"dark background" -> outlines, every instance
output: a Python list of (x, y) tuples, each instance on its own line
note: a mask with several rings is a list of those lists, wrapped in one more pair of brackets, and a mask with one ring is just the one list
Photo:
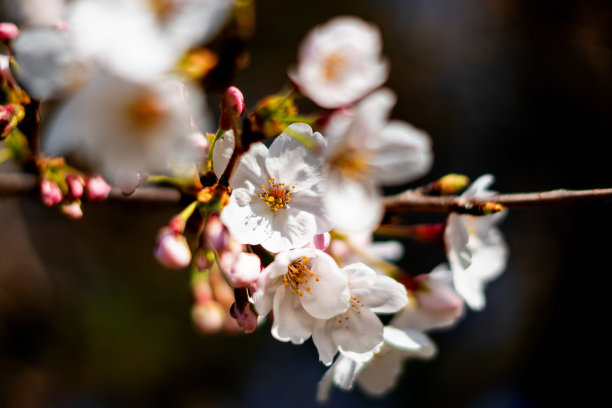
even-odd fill
[[(311, 342), (300, 347), (275, 341), (265, 326), (250, 336), (201, 336), (193, 329), (189, 313), (192, 300), (186, 271), (166, 271), (152, 259), (156, 231), (180, 208), (155, 204), (98, 203), (84, 205), (85, 218), (72, 222), (34, 197), (0, 198), (0, 407), (305, 407), (314, 406), (315, 385), (324, 371)], [(236, 79), (251, 109), (259, 98), (279, 90), (286, 82), (286, 69), (295, 62), (298, 44), (310, 28), (338, 14), (355, 14), (380, 26), (384, 41), (384, 53), (392, 64), (388, 84), (399, 96), (393, 117), (406, 120), (427, 131), (433, 139), (435, 160), (432, 172), (419, 182), (427, 182), (453, 171), (475, 178), (484, 173), (495, 174), (497, 191), (509, 192), (610, 187), (608, 139), (612, 136), (612, 4), (603, 1), (433, 0), (337, 0), (297, 2), (257, 1), (258, 25), (252, 46), (251, 63)], [(561, 208), (513, 210), (501, 226), (512, 252), (506, 273), (487, 288), (487, 309), (468, 313), (455, 329), (433, 334), (441, 352), (433, 362), (409, 361), (397, 389), (384, 399), (373, 399), (356, 390), (350, 394), (335, 391), (330, 406), (449, 407), (542, 407), (560, 403), (590, 406), (607, 399), (608, 368), (611, 362), (608, 337), (611, 288), (609, 203)], [(437, 246), (408, 242), (402, 265), (412, 273), (425, 273), (445, 258)]]

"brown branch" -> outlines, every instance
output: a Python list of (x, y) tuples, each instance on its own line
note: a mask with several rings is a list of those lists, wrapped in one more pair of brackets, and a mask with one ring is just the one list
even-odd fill
[(383, 200), (386, 210), (391, 211), (432, 212), (453, 212), (478, 215), (495, 212), (495, 204), (510, 208), (543, 207), (561, 206), (592, 202), (612, 202), (612, 189), (576, 190), (566, 190), (562, 189), (545, 192), (506, 194), (495, 195), (478, 199), (474, 198), (470, 199), (454, 196), (423, 196), (411, 190), (393, 196), (385, 197)]
[[(108, 199), (124, 201), (130, 201), (170, 203), (178, 203), (181, 199), (181, 193), (176, 189), (164, 187), (140, 187), (132, 195), (124, 195), (119, 188), (114, 187), (109, 195)], [(38, 180), (36, 176), (31, 174), (13, 173), (4, 172), (0, 174), (0, 197), (18, 194), (28, 194), (38, 191)]]
[[(575, 190), (556, 190), (545, 192), (506, 194), (495, 195), (482, 199), (470, 199), (454, 196), (424, 196), (411, 190), (392, 196), (385, 197), (383, 201), (387, 210), (392, 211), (431, 212), (454, 212), (481, 215), (487, 210), (493, 210), (496, 204), (509, 208), (546, 207), (569, 205), (592, 202), (612, 202), (612, 188), (607, 189)], [(176, 189), (164, 187), (140, 187), (133, 194), (126, 196), (117, 188), (113, 188), (108, 199), (124, 201), (141, 201), (167, 203), (179, 203), (182, 194)], [(38, 181), (36, 175), (20, 173), (0, 172), (0, 197), (18, 194), (25, 194), (34, 192), (38, 190)]]

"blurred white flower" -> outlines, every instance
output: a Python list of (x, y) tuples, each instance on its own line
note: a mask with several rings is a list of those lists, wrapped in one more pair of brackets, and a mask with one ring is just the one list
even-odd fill
[(393, 327), (385, 326), (383, 336), (384, 341), (380, 348), (373, 353), (362, 355), (351, 353), (342, 353), (334, 363), (326, 372), (319, 383), (317, 393), (317, 401), (322, 402), (328, 401), (333, 384), (344, 390), (351, 390), (356, 381), (363, 390), (372, 395), (381, 395), (389, 391), (396, 383), (402, 371), (405, 360), (409, 358), (417, 358), (428, 359), (433, 357), (437, 350), (433, 342), (424, 334), (416, 332), (410, 333)]
[[(230, 182), (232, 189), (229, 203), (222, 211), (221, 218), (233, 236), (243, 244), (260, 244), (270, 252), (278, 252), (306, 245), (315, 235), (329, 231), (332, 227), (324, 213), (322, 200), (324, 167), (322, 159), (288, 134), (293, 131), (321, 146), (323, 143), (323, 137), (305, 124), (295, 123), (288, 127), (286, 131), (277, 137), (268, 150), (262, 143), (253, 144), (247, 153), (243, 155)], [(215, 162), (215, 172), (220, 175), (226, 164), (221, 153), (212, 156)], [(232, 132), (226, 132), (224, 144), (233, 145)], [(228, 152), (225, 147), (219, 145), (219, 152)]]
[(388, 63), (381, 58), (382, 41), (378, 28), (356, 17), (344, 16), (334, 18), (325, 24), (315, 27), (306, 37), (300, 47), (297, 68), (289, 73), (292, 80), (298, 85), (301, 92), (319, 105), (326, 108), (336, 108), (350, 104), (383, 84), (388, 77)]
[(330, 365), (338, 350), (342, 352), (365, 353), (373, 351), (383, 340), (383, 324), (374, 313), (394, 313), (406, 306), (408, 300), (404, 286), (388, 276), (378, 274), (367, 266), (361, 263), (355, 263), (342, 268), (342, 272), (347, 275), (350, 294), (350, 306), (346, 311), (327, 320), (318, 321), (312, 334), (313, 341), (318, 350), (320, 359), (325, 365)]
[[(478, 310), (483, 309), (486, 303), (484, 293), (485, 285), (500, 275), (506, 267), (508, 255), (508, 249), (501, 232), (494, 226), (502, 220), (507, 212), (503, 211), (492, 215), (479, 216), (451, 214), (448, 219), (444, 234), (444, 239), (449, 263), (452, 271), (455, 290), (460, 294), (471, 309)], [(493, 183), (494, 177), (488, 174), (480, 177), (460, 196), (464, 198), (485, 198), (495, 193), (487, 188)]]
[(395, 95), (389, 89), (381, 89), (361, 101), (353, 110), (338, 112), (331, 117), (324, 133), (329, 143), (323, 154), (329, 167), (328, 186), (325, 197), (326, 209), (339, 230), (350, 232), (371, 231), (378, 226), (383, 214), (383, 207), (379, 185), (397, 185), (411, 181), (425, 174), (430, 168), (432, 161), (431, 142), (427, 134), (402, 121), (388, 121), (388, 115), (395, 102)]
[(38, 99), (45, 99), (58, 96), (77, 89), (94, 73), (94, 66), (89, 60), (82, 58), (75, 48), (73, 42), (73, 33), (68, 30), (49, 27), (26, 29), (14, 43), (13, 47), (20, 70), (19, 76), (25, 84), (30, 95)]
[(257, 284), (257, 289), (253, 296), (254, 303), (260, 316), (266, 316), (272, 309), (274, 317), (272, 328), (272, 336), (281, 341), (290, 341), (296, 344), (301, 344), (310, 337), (318, 319), (328, 319), (346, 311), (349, 307), (349, 289), (346, 274), (341, 272), (335, 261), (327, 254), (319, 250), (307, 248), (303, 248), (279, 253), (271, 264), (263, 270)]
[[(136, 83), (106, 74), (98, 74), (63, 106), (50, 125), (43, 141), (43, 150), (50, 155), (63, 155), (73, 152), (110, 180), (115, 180), (124, 172), (138, 173), (165, 170), (169, 162), (188, 162), (197, 158), (191, 142), (192, 129), (190, 124), (191, 112), (185, 106), (183, 84), (177, 81), (161, 81), (149, 83)], [(203, 112), (202, 101), (195, 89), (190, 89), (189, 100), (192, 112)]]

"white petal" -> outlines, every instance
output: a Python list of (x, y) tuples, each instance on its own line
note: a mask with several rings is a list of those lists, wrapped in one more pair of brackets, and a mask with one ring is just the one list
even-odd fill
[(453, 270), (464, 269), (470, 265), (472, 255), (468, 247), (469, 235), (462, 217), (466, 217), (461, 215), (453, 213), (448, 218), (447, 224), (444, 231), (444, 240), (450, 265)]
[(389, 391), (396, 384), (397, 380), (402, 372), (405, 358), (404, 352), (392, 349), (387, 349), (385, 353), (384, 351), (362, 369), (357, 378), (357, 382), (362, 389), (368, 393), (374, 395), (381, 395)]
[(493, 175), (489, 174), (486, 174), (479, 177), (478, 179), (471, 183), (469, 187), (465, 190), (461, 196), (466, 198), (479, 197), (485, 197), (489, 195), (495, 194), (496, 193), (487, 189), (495, 180)]
[(385, 241), (383, 242), (373, 242), (370, 244), (369, 251), (373, 254), (379, 257), (389, 261), (398, 261), (403, 256), (404, 252), (404, 248), (402, 244), (398, 241)]
[(342, 270), (347, 276), (349, 283), (349, 287), (352, 294), (368, 292), (374, 284), (376, 280), (377, 273), (366, 265), (362, 263), (353, 263), (342, 268)]
[(394, 327), (386, 326), (384, 328), (384, 342), (397, 349), (416, 352), (422, 348), (427, 344), (431, 342), (428, 337), (421, 332), (414, 330), (406, 329), (402, 330)]
[[(308, 243), (317, 232), (317, 225), (314, 215), (309, 213), (291, 208), (285, 208), (273, 213), (272, 218), (272, 231), (268, 239), (261, 243), (264, 248), (271, 252), (279, 252), (295, 248), (302, 247)], [(271, 212), (267, 207), (266, 211)]]
[(333, 258), (321, 251), (317, 251), (318, 256), (310, 260), (311, 264), (311, 271), (315, 274), (309, 282), (311, 290), (303, 290), (303, 296), (300, 297), (303, 307), (313, 316), (319, 319), (328, 319), (336, 315), (345, 311), (349, 306), (349, 292), (347, 278), (339, 269)]
[(331, 319), (328, 324), (333, 325), (332, 337), (334, 341), (339, 347), (341, 351), (347, 351), (357, 353), (364, 353), (372, 350), (378, 346), (383, 340), (383, 326), (379, 318), (366, 307), (355, 306), (349, 308), (345, 314), (338, 316), (337, 320)]
[(383, 206), (378, 188), (373, 184), (366, 182), (361, 183), (355, 181), (343, 180), (340, 175), (335, 174), (330, 176), (325, 195), (325, 205), (328, 217), (335, 222), (338, 229), (347, 232), (357, 232), (367, 230), (372, 230), (377, 227), (383, 215)]
[[(269, 177), (265, 169), (265, 159), (268, 153), (268, 149), (261, 143), (254, 143), (249, 149), (249, 151), (242, 156), (238, 165), (230, 181), (231, 188), (244, 188), (255, 194), (263, 192), (260, 186), (263, 185), (267, 186)], [(218, 177), (222, 175), (215, 172)]]
[(226, 131), (214, 144), (212, 159), (214, 173), (219, 177), (223, 174), (231, 156), (233, 152), (235, 144), (233, 131)]
[(382, 184), (389, 185), (395, 185), (405, 183), (416, 179), (427, 173), (431, 167), (433, 159), (430, 139), (427, 134), (413, 127), (407, 123), (398, 121), (391, 121), (385, 128), (374, 137), (368, 138), (368, 150), (372, 155), (369, 162), (371, 171), (373, 171), (372, 178)]
[(293, 295), (289, 289), (281, 286), (275, 293), (273, 309), (274, 315), (274, 320), (272, 328), (272, 336), (281, 341), (290, 341), (295, 344), (301, 344), (310, 337), (316, 320), (302, 308), (297, 296)]
[(377, 274), (373, 285), (366, 291), (353, 291), (354, 296), (358, 297), (361, 302), (362, 302), (375, 313), (394, 313), (403, 308), (407, 305), (408, 299), (404, 285), (401, 284), (390, 277), (383, 275)]
[(316, 399), (318, 403), (324, 403), (328, 402), (333, 384), (333, 375), (334, 367), (330, 367), (324, 374), (317, 386)]
[(348, 390), (352, 389), (354, 382), (362, 368), (363, 364), (355, 361), (345, 355), (341, 354), (340, 356), (334, 365), (333, 381), (340, 388), (344, 390)]
[(333, 326), (327, 323), (329, 321), (322, 320), (318, 320), (312, 333), (312, 339), (317, 349), (319, 356), (319, 360), (324, 364), (328, 366), (332, 364), (334, 357), (338, 351), (338, 345), (333, 340), (332, 334)]
[(263, 201), (255, 197), (254, 201), (248, 201), (250, 197), (244, 189), (235, 189), (230, 197), (230, 202), (223, 210), (221, 214), (221, 220), (226, 225), (233, 237), (243, 244), (259, 244), (267, 240), (272, 233), (272, 214)]
[(323, 160), (319, 155), (315, 154), (305, 146), (290, 135), (293, 132), (313, 142), (316, 148), (323, 146), (324, 142), (321, 134), (317, 132), (313, 133), (309, 125), (302, 123), (294, 123), (276, 138), (270, 147), (268, 156), (266, 160), (267, 169), (270, 175), (281, 182), (285, 182), (288, 185), (295, 185), (295, 192), (309, 189), (314, 185), (321, 181), (323, 173)]

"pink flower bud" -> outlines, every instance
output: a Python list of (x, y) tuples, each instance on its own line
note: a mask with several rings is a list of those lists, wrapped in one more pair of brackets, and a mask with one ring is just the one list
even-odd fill
[(244, 102), (244, 97), (242, 93), (238, 88), (231, 86), (226, 91), (221, 101), (221, 110), (222, 114), (220, 126), (224, 129), (232, 129), (232, 122), (239, 118), (244, 113), (246, 109)]
[(96, 201), (103, 200), (107, 198), (112, 188), (101, 176), (97, 175), (89, 178), (87, 184), (87, 196), (90, 201)]
[(218, 332), (223, 326), (225, 318), (225, 312), (219, 303), (212, 301), (201, 303), (195, 304), (192, 308), (192, 318), (197, 328), (204, 334), (212, 334)]
[(254, 304), (249, 302), (245, 306), (241, 311), (235, 302), (230, 309), (231, 316), (235, 318), (240, 327), (244, 330), (245, 333), (252, 333), (257, 327), (258, 319), (258, 315), (255, 309)]
[(228, 229), (221, 221), (219, 214), (213, 213), (207, 220), (204, 232), (207, 246), (211, 249), (219, 251), (225, 251), (229, 245), (231, 237)]
[(169, 228), (163, 228), (158, 235), (154, 253), (157, 260), (165, 267), (173, 269), (179, 269), (188, 266), (191, 260), (191, 253), (186, 239), (183, 235), (172, 232)]
[(74, 198), (78, 199), (82, 197), (84, 191), (85, 181), (81, 175), (75, 174), (70, 174), (66, 177), (66, 181), (68, 185), (70, 193)]
[(254, 254), (241, 252), (239, 255), (237, 260), (231, 269), (225, 271), (227, 279), (230, 285), (235, 288), (244, 287), (251, 283), (255, 282), (259, 277), (261, 270), (261, 262), (258, 256)]
[(213, 300), (213, 294), (212, 289), (208, 281), (209, 280), (201, 279), (194, 283), (193, 290), (194, 297), (197, 303), (203, 303), (208, 302)]
[(61, 207), (62, 212), (69, 217), (73, 219), (78, 219), (82, 218), (83, 214), (82, 209), (79, 203), (75, 201), (74, 202), (68, 203), (63, 203)]
[(40, 190), (43, 203), (49, 207), (57, 205), (62, 201), (63, 197), (62, 193), (57, 183), (54, 181), (46, 179), (43, 179), (40, 184)]
[(5, 23), (0, 23), (0, 41), (5, 42), (16, 39), (20, 35), (20, 31), (16, 25), (12, 23), (8, 22), (3, 22)]

